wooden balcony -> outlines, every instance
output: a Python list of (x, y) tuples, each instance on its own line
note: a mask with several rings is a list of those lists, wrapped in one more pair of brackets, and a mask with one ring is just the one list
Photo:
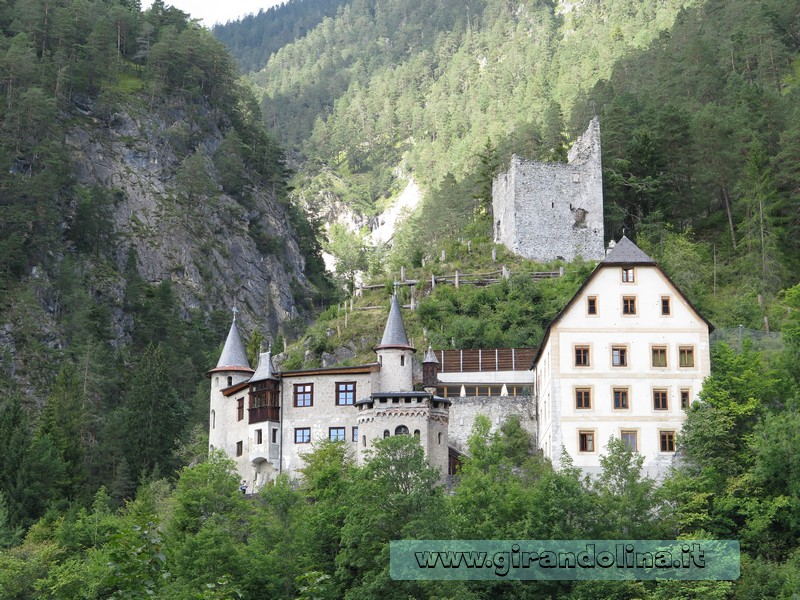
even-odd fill
[(259, 406), (261, 407), (249, 408), (248, 411), (249, 424), (258, 423), (268, 421), (279, 422), (280, 418), (280, 406)]

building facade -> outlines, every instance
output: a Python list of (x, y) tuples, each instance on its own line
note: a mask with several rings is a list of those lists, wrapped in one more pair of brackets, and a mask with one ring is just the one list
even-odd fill
[(566, 452), (575, 465), (590, 473), (600, 471), (600, 459), (611, 437), (622, 438), (627, 445), (644, 456), (644, 469), (649, 476), (659, 477), (666, 472), (675, 454), (675, 441), (689, 407), (696, 397), (710, 369), (709, 333), (713, 329), (656, 263), (624, 236), (608, 253), (569, 303), (547, 329), (543, 343), (533, 361), (534, 400), (538, 426), (540, 448), (556, 467), (562, 464)]
[(255, 372), (250, 366), (234, 319), (218, 364), (206, 374), (211, 380), (209, 427), (209, 448), (221, 450), (232, 458), (247, 490), (257, 490), (282, 472), (297, 477), (304, 464), (303, 454), (312, 451), (313, 443), (326, 440), (346, 442), (354, 459), (361, 463), (372, 449), (376, 440), (395, 435), (416, 435), (425, 449), (430, 463), (446, 477), (448, 470), (449, 443), (448, 432), (450, 400), (436, 395), (436, 385), (423, 390), (416, 389), (413, 381), (415, 348), (408, 342), (397, 298), (393, 297), (383, 337), (375, 349), (377, 361), (366, 365), (273, 372), (270, 352), (262, 353)]

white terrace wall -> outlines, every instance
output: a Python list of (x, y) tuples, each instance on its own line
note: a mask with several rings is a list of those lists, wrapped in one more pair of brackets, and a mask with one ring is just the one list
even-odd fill
[(594, 117), (586, 131), (569, 150), (568, 163), (548, 163), (526, 160), (514, 155), (508, 172), (498, 175), (493, 182), (494, 239), (516, 254), (541, 262), (547, 262), (558, 259), (570, 261), (579, 256), (587, 260), (601, 260), (604, 256), (603, 200), (599, 120)]

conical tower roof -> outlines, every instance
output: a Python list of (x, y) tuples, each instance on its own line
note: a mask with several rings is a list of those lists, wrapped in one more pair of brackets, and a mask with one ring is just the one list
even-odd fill
[(274, 378), (272, 370), (271, 357), (271, 351), (269, 351), (260, 353), (259, 360), (255, 373), (249, 381), (249, 383), (254, 383)]
[(208, 372), (231, 371), (240, 371), (253, 372), (248, 360), (244, 345), (239, 334), (236, 323), (235, 315), (232, 324), (228, 334), (221, 354), (216, 367)]
[(435, 353), (430, 345), (424, 356), (423, 360), (423, 364), (439, 364), (439, 361)]
[(401, 348), (415, 350), (409, 343), (402, 317), (397, 295), (393, 295), (389, 315), (385, 327), (382, 339), (379, 345), (375, 347), (375, 350), (386, 348)]

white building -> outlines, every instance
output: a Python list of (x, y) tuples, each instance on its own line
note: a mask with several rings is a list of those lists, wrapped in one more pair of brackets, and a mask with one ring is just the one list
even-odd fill
[(424, 390), (416, 390), (413, 381), (413, 355), (415, 350), (408, 341), (397, 298), (393, 297), (381, 343), (375, 347), (377, 362), (364, 365), (274, 372), (269, 352), (262, 353), (256, 370), (251, 369), (234, 319), (217, 366), (206, 374), (211, 380), (209, 434), (209, 448), (223, 450), (235, 462), (237, 470), (250, 491), (255, 491), (282, 471), (296, 477), (304, 465), (303, 454), (311, 452), (314, 443), (326, 439), (345, 442), (357, 460), (362, 461), (377, 439), (404, 434), (418, 436), (431, 464), (445, 476), (448, 469), (448, 423), (450, 400), (436, 395), (435, 370), (425, 369), (434, 376)]
[(538, 425), (538, 444), (557, 469), (568, 453), (575, 465), (587, 472), (598, 472), (601, 458), (610, 438), (619, 437), (645, 457), (644, 468), (648, 475), (656, 477), (663, 475), (674, 457), (675, 439), (685, 419), (685, 412), (698, 393), (710, 369), (709, 334), (713, 328), (655, 262), (624, 236), (612, 249), (546, 331), (543, 342), (533, 360), (534, 402)]

